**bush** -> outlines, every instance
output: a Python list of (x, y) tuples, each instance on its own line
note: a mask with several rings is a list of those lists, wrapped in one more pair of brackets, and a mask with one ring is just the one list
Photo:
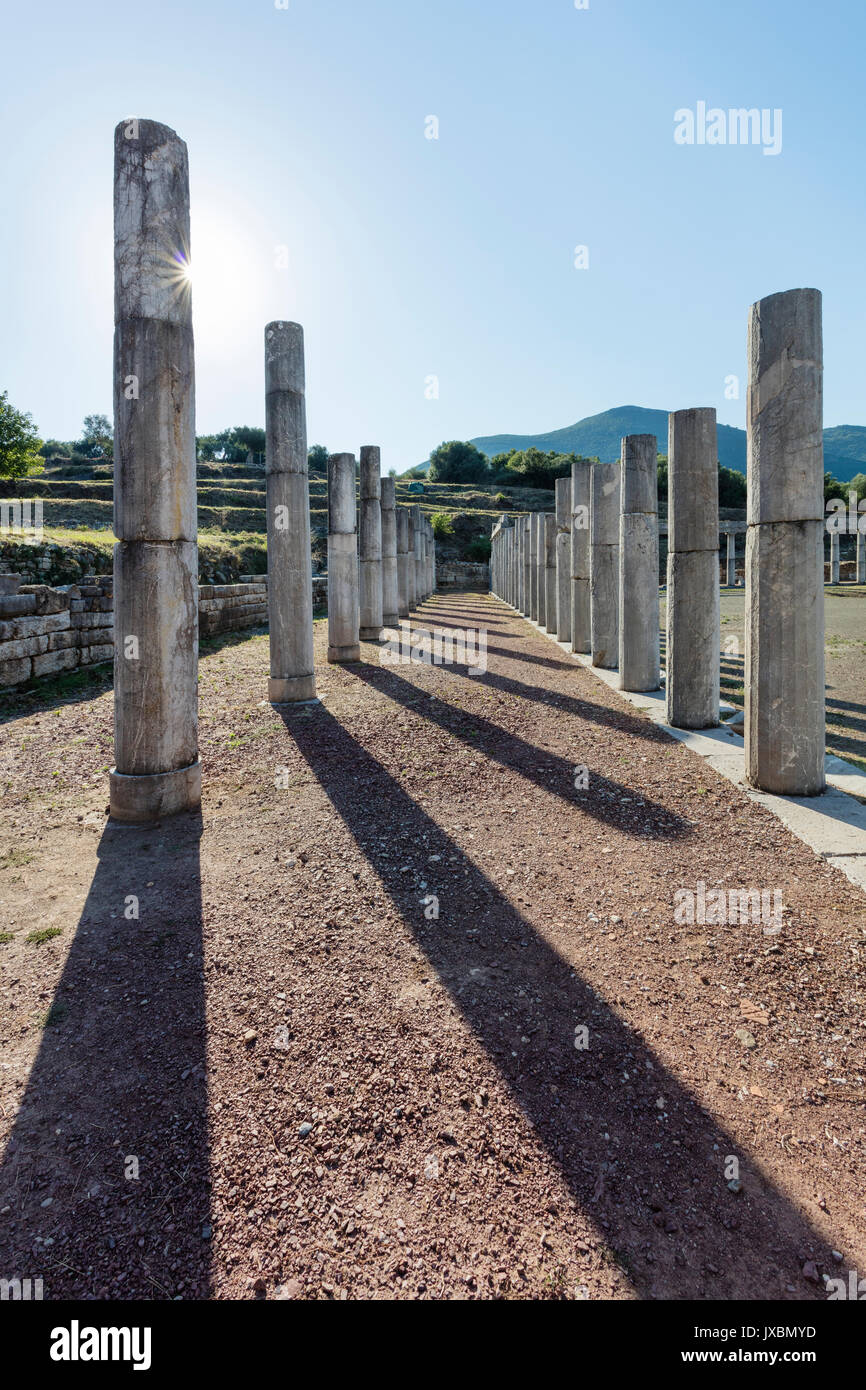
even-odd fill
[(489, 562), (491, 554), (492, 544), (491, 538), (485, 536), (472, 541), (466, 548), (466, 559), (472, 562), (483, 563)]
[(431, 523), (435, 538), (441, 540), (453, 536), (454, 532), (454, 525), (453, 520), (449, 514), (441, 512), (432, 514)]

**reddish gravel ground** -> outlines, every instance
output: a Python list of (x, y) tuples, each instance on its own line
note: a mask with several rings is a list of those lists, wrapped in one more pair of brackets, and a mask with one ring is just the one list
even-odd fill
[[(489, 671), (384, 665), (370, 643), (357, 666), (325, 666), (323, 624), (316, 624), (321, 705), (279, 713), (263, 703), (268, 639), (259, 634), (215, 647), (201, 661), (202, 812), (143, 831), (106, 826), (107, 769), (111, 761), (111, 694), (104, 686), (10, 697), (0, 709), (2, 979), (0, 1276), (44, 1277), (46, 1298), (477, 1298), (824, 1299), (823, 1279), (865, 1269), (863, 956), (866, 949), (866, 898), (748, 799), (495, 600), (478, 594), (431, 598), (415, 621), (488, 629)], [(783, 927), (676, 925), (673, 893), (698, 885), (781, 890)], [(589, 767), (589, 787), (575, 788), (575, 766)]]

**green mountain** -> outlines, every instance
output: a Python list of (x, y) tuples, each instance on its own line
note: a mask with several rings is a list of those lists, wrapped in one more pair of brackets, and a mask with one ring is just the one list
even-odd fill
[[(609, 461), (619, 458), (621, 437), (628, 434), (656, 434), (660, 452), (667, 453), (668, 415), (666, 411), (633, 406), (622, 406), (585, 418), (568, 427), (539, 435), (519, 435), (505, 434), (474, 438), (471, 442), (490, 457), (502, 452), (534, 446), (543, 451), (572, 452)], [(842, 481), (847, 481), (857, 473), (866, 472), (866, 427), (839, 426), (824, 431), (825, 469)], [(746, 472), (746, 434), (744, 430), (725, 425), (718, 425), (718, 453), (721, 466)]]

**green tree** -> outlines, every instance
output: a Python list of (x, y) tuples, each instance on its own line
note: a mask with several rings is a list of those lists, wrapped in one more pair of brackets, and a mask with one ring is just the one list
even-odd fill
[(431, 452), (428, 474), (430, 481), (457, 483), (482, 482), (488, 478), (490, 471), (490, 465), (486, 455), (469, 441), (455, 441), (444, 442)]
[(718, 489), (719, 505), (723, 507), (741, 508), (746, 506), (747, 488), (747, 482), (746, 475), (738, 470), (727, 468), (719, 465), (718, 473), (719, 477)]
[(832, 498), (839, 498), (847, 500), (849, 485), (844, 484), (837, 479), (830, 472), (825, 472), (824, 477), (824, 497), (825, 503)]
[(108, 455), (113, 454), (113, 428), (107, 416), (103, 414), (91, 414), (84, 417), (80, 447), (80, 451), (91, 456)]
[(315, 444), (308, 449), (308, 466), (311, 471), (317, 471), (326, 472), (327, 468), (329, 453), (327, 448), (323, 445), (319, 444)]
[(442, 540), (446, 539), (454, 534), (454, 523), (452, 518), (448, 513), (440, 512), (435, 512), (430, 519), (435, 538)]
[(43, 442), (38, 436), (36, 427), (30, 415), (16, 409), (9, 401), (7, 392), (0, 393), (0, 477), (20, 478), (43, 469), (44, 463), (38, 452)]

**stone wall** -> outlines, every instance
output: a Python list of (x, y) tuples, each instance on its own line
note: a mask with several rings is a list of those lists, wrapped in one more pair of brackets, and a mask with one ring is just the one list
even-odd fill
[(490, 585), (490, 572), (489, 565), (482, 563), (442, 560), (437, 562), (436, 571), (436, 584), (437, 590), (455, 589), (488, 592)]

